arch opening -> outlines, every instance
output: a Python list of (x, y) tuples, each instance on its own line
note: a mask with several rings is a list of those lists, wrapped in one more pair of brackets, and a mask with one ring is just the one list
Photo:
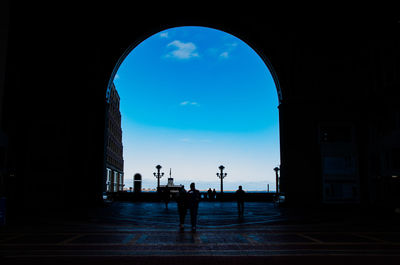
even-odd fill
[[(220, 164), (225, 164), (230, 175), (224, 186), (231, 190), (246, 181), (249, 185), (246, 190), (274, 191), (275, 183), (275, 173), (273, 169), (280, 164), (279, 129), (277, 106), (281, 103), (282, 95), (277, 77), (270, 63), (261, 53), (239, 38), (220, 30), (197, 26), (195, 27), (174, 27), (155, 33), (128, 47), (116, 65), (112, 74), (106, 96), (109, 104), (114, 91), (126, 90), (121, 95), (122, 128), (124, 128), (123, 147), (126, 191), (133, 186), (133, 176), (139, 172), (143, 177), (142, 189), (150, 189), (146, 181), (152, 182), (154, 188), (156, 181), (152, 175), (156, 172), (155, 165), (162, 164), (165, 170), (164, 183), (168, 177), (175, 177), (175, 184), (184, 184), (186, 188), (191, 181), (200, 182), (199, 188), (204, 190), (210, 188), (222, 189), (215, 175)], [(229, 60), (236, 59), (236, 65), (224, 74), (231, 77), (238, 73), (245, 73), (251, 76), (248, 65), (240, 65), (241, 56), (248, 57), (263, 68), (254, 79), (260, 78), (260, 72), (264, 71), (265, 77), (276, 91), (274, 96), (277, 102), (273, 103), (270, 98), (263, 102), (258, 100), (268, 96), (260, 90), (256, 92), (243, 85), (244, 80), (240, 80), (242, 87), (231, 80), (225, 80), (226, 88), (216, 93), (219, 76), (216, 72), (220, 64), (227, 64)], [(136, 85), (130, 85), (133, 90), (150, 90), (150, 93), (137, 93), (134, 100), (123, 102), (129, 93), (129, 85), (123, 84), (122, 79), (127, 77), (128, 62), (133, 53), (137, 64), (135, 70), (146, 68), (154, 72), (147, 79), (155, 84), (145, 84), (146, 74), (132, 73), (136, 78)], [(187, 73), (175, 76), (177, 90), (171, 90), (171, 86), (165, 83), (168, 78), (167, 64), (173, 64), (180, 72), (190, 68), (194, 71), (202, 71), (201, 67), (210, 58), (214, 59), (214, 65), (210, 66), (207, 73), (213, 76), (215, 83), (206, 85), (203, 81), (205, 73), (199, 75)], [(269, 105), (275, 112), (273, 133), (270, 125), (265, 126), (262, 120), (257, 120), (263, 112), (262, 105)], [(276, 156), (272, 165), (254, 155), (262, 150), (273, 150)], [(151, 117), (146, 121), (144, 119), (124, 121), (125, 117), (132, 116), (125, 107), (141, 107), (133, 116)], [(270, 134), (275, 134), (275, 147), (267, 146), (261, 136), (266, 130)], [(257, 182), (254, 175), (265, 175), (268, 170), (269, 181)], [(224, 112), (215, 108), (218, 104), (230, 109), (232, 115), (224, 116)], [(234, 145), (246, 138), (253, 139), (235, 150)], [(236, 165), (245, 164), (246, 157), (253, 162), (253, 166), (248, 165), (240, 170)], [(219, 45), (208, 45), (211, 37), (219, 37)], [(214, 169), (203, 161), (214, 157)], [(160, 60), (162, 65), (148, 67), (154, 59)], [(227, 99), (232, 101), (232, 108), (219, 102)], [(136, 149), (141, 146), (142, 153), (130, 154), (130, 150)], [(237, 158), (224, 159), (230, 155), (227, 150), (237, 154)], [(152, 105), (161, 104), (163, 109), (158, 113)], [(201, 183), (199, 175), (206, 174), (208, 181)], [(152, 162), (141, 160), (145, 154), (152, 157)], [(185, 86), (192, 88), (190, 93), (182, 92)], [(199, 31), (206, 31), (207, 38), (202, 38)], [(158, 43), (163, 48), (156, 51), (154, 43)], [(197, 112), (203, 112), (208, 118), (200, 117)], [(188, 164), (196, 166), (191, 173)], [(138, 164), (147, 165), (146, 169), (138, 167)], [(111, 180), (107, 172), (107, 187)], [(138, 133), (129, 134), (131, 128)], [(147, 146), (140, 143), (148, 139)], [(239, 49), (246, 51), (239, 56)], [(198, 84), (190, 83), (190, 80), (196, 80)], [(175, 145), (166, 143), (175, 140)], [(136, 168), (128, 169), (134, 163)], [(247, 109), (252, 109), (255, 113), (250, 113)], [(186, 159), (193, 156), (192, 162)], [(170, 89), (159, 89), (164, 86)], [(233, 97), (232, 90), (237, 94)], [(215, 152), (221, 153), (215, 157)], [(145, 53), (139, 56), (140, 51)], [(236, 68), (241, 67), (241, 72)]]

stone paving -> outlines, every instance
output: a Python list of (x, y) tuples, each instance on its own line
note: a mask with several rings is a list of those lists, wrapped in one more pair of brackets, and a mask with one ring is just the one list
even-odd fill
[(356, 214), (349, 214), (346, 218), (333, 214), (310, 213), (304, 214), (294, 211), (277, 207), (270, 203), (246, 203), (245, 218), (237, 218), (236, 203), (205, 202), (200, 204), (197, 233), (192, 233), (189, 228), (189, 214), (186, 220), (186, 228), (184, 232), (179, 231), (176, 205), (171, 202), (167, 211), (163, 203), (142, 203), (116, 202), (109, 206), (88, 211), (85, 218), (42, 218), (31, 222), (25, 221), (18, 225), (4, 227), (0, 229), (0, 256), (5, 264), (21, 264), (36, 260), (41, 262), (67, 260), (75, 263), (79, 258), (85, 264), (89, 264), (88, 258), (98, 263), (111, 258), (133, 262), (128, 257), (142, 258), (147, 257), (147, 263), (152, 264), (150, 258), (163, 257), (164, 264), (177, 264), (173, 257), (195, 257), (196, 261), (211, 257), (226, 257), (225, 261), (235, 257), (248, 257), (249, 260), (242, 260), (244, 264), (250, 260), (264, 262), (260, 257), (300, 257), (309, 259), (313, 257), (356, 257), (360, 258), (371, 257), (365, 261), (384, 260), (388, 264), (395, 260), (400, 261), (400, 225), (398, 219), (384, 220)]

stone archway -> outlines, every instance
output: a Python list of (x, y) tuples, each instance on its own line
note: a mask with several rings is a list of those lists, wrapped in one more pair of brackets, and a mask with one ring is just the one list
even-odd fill
[[(64, 204), (79, 205), (85, 202), (90, 204), (102, 197), (102, 167), (103, 161), (105, 93), (116, 64), (129, 46), (133, 43), (161, 30), (182, 25), (199, 25), (223, 30), (242, 39), (267, 58), (278, 76), (283, 100), (279, 106), (282, 174), (282, 185), (294, 202), (318, 202), (322, 198), (321, 165), (318, 131), (321, 122), (349, 122), (355, 125), (356, 149), (360, 150), (361, 201), (376, 201), (369, 191), (375, 192), (374, 179), (385, 173), (369, 165), (392, 150), (375, 150), (373, 155), (367, 152), (383, 141), (390, 148), (397, 140), (378, 136), (369, 137), (374, 129), (383, 130), (391, 124), (390, 114), (398, 113), (398, 77), (397, 73), (398, 43), (398, 19), (389, 13), (383, 20), (377, 13), (365, 14), (349, 12), (340, 16), (313, 12), (288, 14), (286, 9), (281, 11), (251, 8), (240, 5), (231, 12), (226, 12), (225, 6), (210, 10), (209, 6), (190, 11), (167, 4), (161, 9), (155, 10), (151, 3), (145, 8), (130, 9), (106, 3), (93, 5), (86, 4), (64, 6), (51, 12), (36, 3), (22, 5), (10, 4), (4, 15), (9, 14), (10, 22), (1, 25), (4, 30), (3, 39), (7, 40), (5, 67), (5, 77), (2, 119), (4, 131), (8, 135), (7, 167), (7, 196), (13, 197), (14, 205), (27, 205), (35, 194), (43, 194), (43, 204), (30, 205), (26, 207), (60, 206)], [(56, 160), (47, 167), (40, 167), (38, 162), (47, 161), (49, 154)], [(53, 137), (45, 138), (37, 128)], [(388, 172), (395, 174), (395, 168), (384, 168)], [(35, 142), (41, 147), (35, 149)], [(22, 187), (18, 186), (15, 175)]]

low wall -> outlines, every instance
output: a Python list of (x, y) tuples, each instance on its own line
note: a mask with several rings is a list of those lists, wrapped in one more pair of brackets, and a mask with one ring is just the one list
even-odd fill
[[(162, 201), (162, 197), (158, 193), (154, 192), (143, 192), (139, 193), (131, 192), (119, 192), (117, 193), (107, 193), (108, 199), (116, 201), (147, 201), (151, 202)], [(251, 193), (245, 193), (245, 201), (261, 201), (272, 202), (275, 195), (275, 193), (265, 193), (260, 192), (260, 193), (253, 192)], [(236, 201), (235, 193), (226, 193), (222, 194), (218, 193), (216, 199), (207, 199), (207, 192), (201, 192), (201, 196), (202, 200), (207, 201), (214, 201), (212, 200), (221, 201)], [(170, 200), (174, 200), (173, 196)]]

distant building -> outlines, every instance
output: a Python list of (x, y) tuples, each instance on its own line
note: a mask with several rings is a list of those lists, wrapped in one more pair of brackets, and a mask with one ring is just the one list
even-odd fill
[(159, 189), (158, 190), (162, 192), (163, 191), (167, 189), (168, 190), (172, 193), (178, 193), (179, 189), (184, 185), (175, 185), (173, 181), (174, 179), (172, 177), (171, 168), (170, 170), (170, 177), (168, 179), (167, 185), (160, 185)]
[(171, 195), (172, 194), (178, 193), (179, 189), (183, 186), (181, 185), (175, 185), (173, 182), (173, 178), (169, 177), (171, 178), (168, 178), (168, 181), (167, 185), (160, 185), (159, 191), (161, 191), (161, 192), (167, 189), (168, 189), (170, 193), (171, 191)]
[(114, 84), (113, 84), (107, 95), (107, 109), (106, 138), (107, 136), (106, 145), (106, 152), (105, 157), (107, 180), (107, 192), (114, 192), (123, 191), (124, 183), (124, 170), (123, 172), (124, 164), (123, 155), (122, 134), (121, 123), (120, 102), (120, 98)]

